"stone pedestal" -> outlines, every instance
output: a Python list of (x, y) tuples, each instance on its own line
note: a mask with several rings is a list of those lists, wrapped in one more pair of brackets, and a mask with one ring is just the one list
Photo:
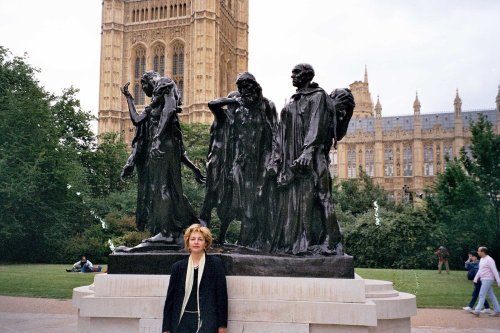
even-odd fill
[[(354, 262), (353, 257), (348, 255), (314, 256), (273, 255), (241, 248), (231, 248), (225, 247), (224, 252), (207, 254), (220, 257), (225, 266), (225, 271), (228, 276), (264, 276), (294, 277), (337, 278), (354, 279)], [(176, 262), (190, 255), (184, 251), (174, 252), (159, 252), (133, 253), (114, 253), (109, 256), (108, 263), (108, 274), (158, 274), (162, 275), (170, 274), (171, 266)]]
[[(394, 291), (391, 282), (361, 279), (357, 276), (353, 279), (240, 276), (228, 276), (229, 312), (228, 332), (273, 333), (345, 333), (411, 333), (410, 317), (416, 314), (416, 299), (414, 295)], [(161, 333), (161, 328), (164, 302), (169, 280), (169, 275), (97, 274), (93, 285), (75, 288), (73, 292), (73, 304), (79, 309), (78, 332), (111, 333)]]

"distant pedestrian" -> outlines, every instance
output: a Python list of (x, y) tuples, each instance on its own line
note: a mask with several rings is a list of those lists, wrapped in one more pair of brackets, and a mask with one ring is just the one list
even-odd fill
[(449, 252), (444, 246), (440, 246), (435, 252), (438, 258), (438, 273), (441, 274), (442, 266), (444, 263), (446, 270), (447, 274), (449, 274), (449, 265), (448, 261), (449, 257)]
[[(465, 263), (465, 268), (468, 272), (467, 273), (467, 279), (473, 281), (478, 271), (479, 267), (478, 253), (475, 251), (471, 251), (468, 256), (468, 260)], [(472, 312), (475, 304), (479, 295), (480, 289), (482, 284), (480, 280), (476, 283), (474, 283), (474, 287), (471, 300), (466, 307), (463, 307), (463, 310), (470, 312)], [(485, 309), (480, 312), (484, 313), (491, 313), (490, 306), (486, 300), (484, 304)]]
[(490, 300), (494, 307), (494, 311), (488, 315), (493, 316), (500, 316), (500, 306), (496, 297), (493, 290), (493, 284), (496, 280), (498, 286), (500, 287), (500, 278), (495, 262), (488, 254), (488, 249), (485, 247), (478, 247), (478, 253), (481, 258), (480, 260), (478, 272), (476, 274), (474, 281), (476, 283), (480, 281), (482, 283), (479, 294), (479, 300), (474, 311), (472, 313), (476, 316), (480, 316), (480, 310), (485, 302), (487, 296), (489, 300)]
[(84, 273), (97, 272), (101, 272), (102, 268), (103, 267), (99, 266), (94, 267), (94, 265), (84, 256), (82, 256), (80, 261), (76, 262), (73, 266), (72, 269), (66, 269), (67, 272), (80, 272)]

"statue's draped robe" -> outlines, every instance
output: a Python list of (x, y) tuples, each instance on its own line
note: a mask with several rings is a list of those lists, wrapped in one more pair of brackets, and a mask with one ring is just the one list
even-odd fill
[[(329, 123), (328, 96), (324, 90), (316, 86), (299, 90), (282, 110), (279, 125), (277, 142), (279, 165), (278, 177), (281, 181), (280, 195), (278, 209), (278, 222), (273, 245), (274, 250), (296, 254), (306, 252), (310, 246), (323, 245), (328, 230), (333, 228), (324, 224), (337, 223), (333, 210), (333, 201), (331, 197), (331, 179), (328, 168), (327, 155), (327, 143), (329, 135)], [(310, 154), (312, 161), (312, 169), (305, 171), (292, 167), (294, 161), (303, 153)]]
[(234, 215), (234, 210), (231, 204), (232, 186), (229, 176), (233, 164), (234, 156), (234, 140), (233, 136), (234, 110), (231, 108), (219, 108), (214, 112), (214, 121), (211, 127), (210, 134), (209, 153), (207, 157), (207, 176), (205, 201), (202, 209), (201, 218), (205, 220), (209, 219), (209, 215), (212, 209), (216, 206), (218, 214), (221, 219), (231, 219)]
[(277, 116), (274, 104), (264, 97), (257, 105), (249, 107), (241, 106), (235, 112), (235, 154), (232, 172), (233, 186), (233, 206), (242, 222), (238, 245), (260, 248), (270, 245), (270, 223), (272, 223), (274, 210), (273, 205), (273, 191), (274, 183), (268, 175), (267, 167), (270, 162), (273, 150), (273, 134), (277, 125)]
[[(184, 194), (181, 179), (181, 159), (185, 153), (177, 111), (178, 102), (175, 95), (176, 91), (174, 87), (166, 94), (164, 89), (156, 91), (153, 100), (158, 99), (160, 104), (152, 109), (147, 132), (149, 136), (147, 153), (149, 153), (145, 166), (147, 170), (148, 183), (147, 194), (147, 224), (153, 234), (163, 232), (165, 236), (173, 235), (174, 240), (182, 237), (182, 231), (192, 223), (199, 223), (195, 212)], [(164, 153), (158, 157), (151, 157), (151, 151), (156, 142), (158, 144), (157, 148)]]

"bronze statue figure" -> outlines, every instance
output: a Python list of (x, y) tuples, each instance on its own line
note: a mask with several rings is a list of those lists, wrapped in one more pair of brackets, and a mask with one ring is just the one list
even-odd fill
[(273, 136), (277, 126), (277, 116), (274, 104), (262, 95), (262, 88), (251, 73), (245, 72), (238, 75), (236, 82), (238, 93), (232, 93), (226, 98), (221, 98), (209, 102), (209, 107), (214, 114), (215, 118), (211, 133), (210, 151), (207, 166), (208, 175), (205, 202), (200, 218), (205, 221), (210, 218), (210, 212), (216, 205), (218, 215), (221, 220), (221, 228), (218, 242), (223, 244), (228, 225), (234, 219), (239, 219), (241, 223), (238, 245), (261, 249), (270, 247), (271, 241), (271, 227), (275, 210), (273, 175), (268, 170), (273, 150)]
[(246, 71), (238, 75), (236, 82), (240, 95), (239, 104), (235, 112), (234, 130), (235, 134), (235, 145), (234, 160), (231, 175), (233, 182), (233, 204), (236, 208), (241, 221), (241, 229), (238, 241), (239, 245), (257, 248), (266, 248), (270, 246), (271, 224), (274, 218), (273, 182), (272, 175), (267, 168), (271, 161), (273, 149), (273, 136), (277, 127), (277, 113), (273, 102), (263, 96), (261, 87), (253, 75)]
[(328, 167), (330, 162), (328, 157), (332, 142), (336, 143), (344, 135), (354, 107), (354, 101), (349, 90), (340, 90), (330, 96), (312, 80), (315, 74), (312, 66), (308, 64), (299, 64), (293, 68), (291, 77), (293, 85), (298, 89), (281, 112), (276, 158), (275, 163), (278, 167), (278, 185), (280, 189), (278, 209), (278, 222), (273, 243), (273, 251), (295, 254), (315, 253), (328, 254), (343, 254), (342, 233), (335, 214), (332, 192), (332, 181)]
[(234, 159), (234, 140), (233, 135), (235, 110), (239, 104), (236, 98), (239, 98), (239, 92), (234, 91), (228, 94), (227, 98), (221, 98), (213, 100), (208, 103), (209, 108), (214, 116), (214, 120), (210, 130), (210, 139), (206, 167), (207, 174), (206, 191), (204, 201), (200, 215), (200, 220), (210, 227), (211, 213), (215, 207), (221, 223), (219, 237), (216, 242), (222, 245), (225, 241), (225, 236), (230, 223), (236, 216), (232, 204), (232, 181), (230, 178), (230, 173)]
[(138, 227), (142, 228), (146, 227), (154, 236), (143, 241), (143, 247), (149, 243), (162, 243), (178, 245), (183, 243), (182, 232), (190, 224), (199, 222), (196, 215), (188, 200), (183, 193), (181, 178), (181, 162), (193, 171), (198, 182), (204, 182), (204, 177), (201, 172), (187, 157), (182, 138), (182, 134), (177, 114), (181, 111), (181, 104), (180, 95), (175, 84), (170, 78), (162, 77), (157, 72), (145, 72), (141, 80), (142, 89), (148, 97), (152, 97), (151, 102), (142, 114), (138, 114), (133, 103), (133, 98), (128, 90), (128, 82), (122, 89), (122, 93), (126, 96), (132, 121), (137, 128), (136, 135), (134, 139), (132, 153), (123, 169), (122, 177), (129, 177), (136, 165), (139, 175), (137, 218)]

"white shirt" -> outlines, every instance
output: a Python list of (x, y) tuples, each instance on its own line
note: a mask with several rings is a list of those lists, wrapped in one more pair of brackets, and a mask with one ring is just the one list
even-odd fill
[(494, 260), (488, 255), (486, 255), (486, 256), (480, 259), (478, 272), (477, 273), (474, 279), (475, 284), (476, 283), (480, 280), (496, 280), (497, 283), (500, 287), (500, 277)]

